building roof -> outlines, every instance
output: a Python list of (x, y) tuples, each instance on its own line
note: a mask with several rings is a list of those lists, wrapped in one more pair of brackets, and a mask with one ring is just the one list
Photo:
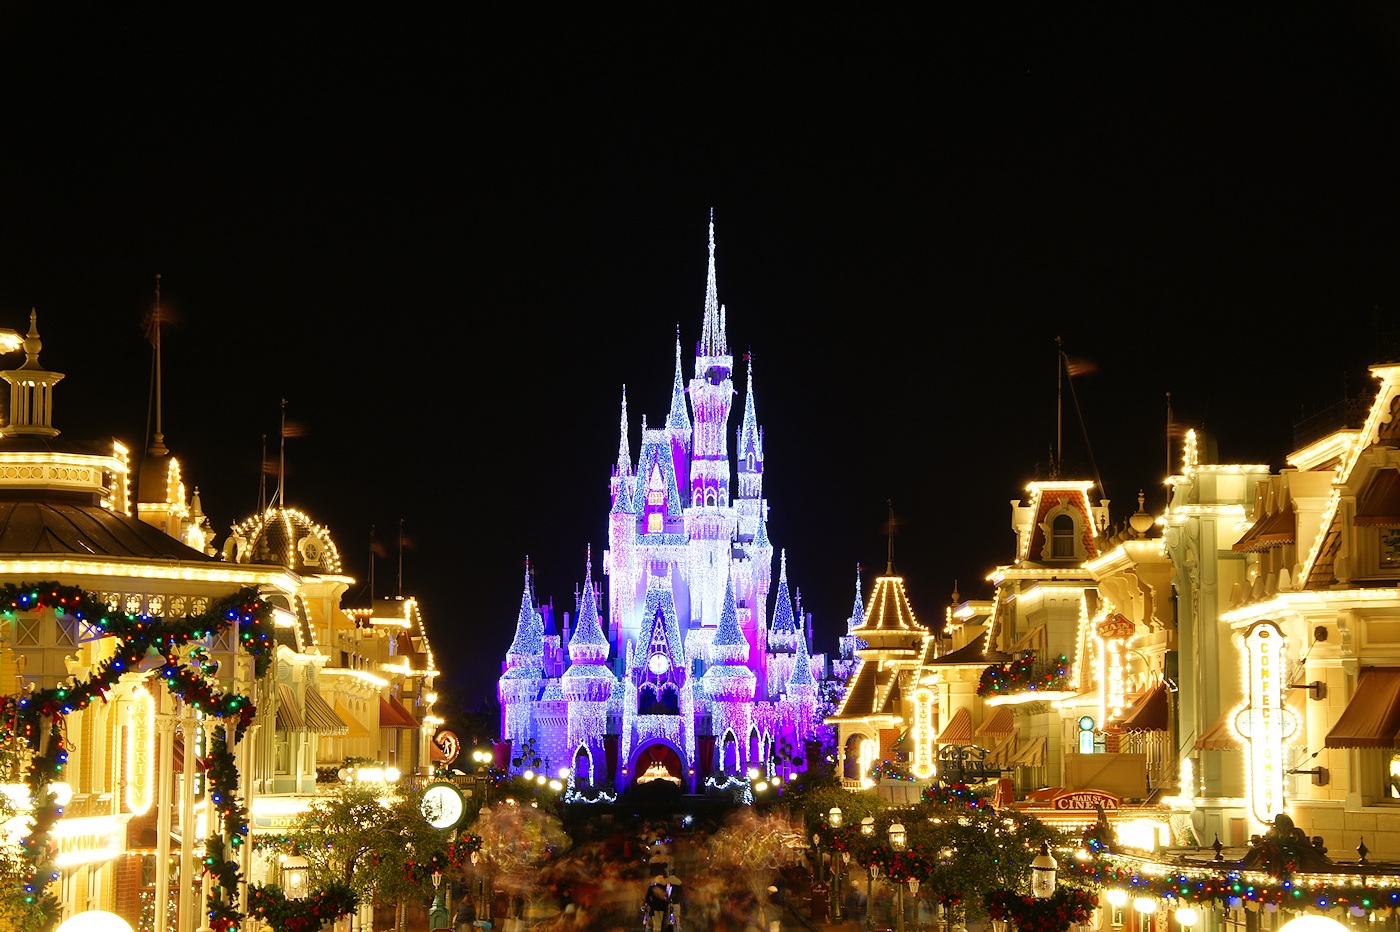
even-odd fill
[(211, 558), (138, 519), (113, 512), (98, 505), (61, 501), (34, 500), (30, 501), (0, 501), (0, 554), (70, 554), (88, 557), (107, 557), (121, 559), (173, 559), (182, 562), (212, 563)]

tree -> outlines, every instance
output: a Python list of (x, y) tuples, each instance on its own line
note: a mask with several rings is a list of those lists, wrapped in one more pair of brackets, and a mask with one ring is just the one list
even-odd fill
[(310, 864), (310, 885), (313, 889), (339, 883), (347, 885), (365, 902), (396, 903), (396, 929), (403, 929), (405, 903), (429, 895), (432, 883), (426, 882), (432, 865), (447, 866), (447, 836), (427, 823), (421, 811), (421, 791), (396, 787), (389, 788), (365, 783), (335, 783), (297, 816), (291, 832), (274, 847), (285, 853), (300, 853)]

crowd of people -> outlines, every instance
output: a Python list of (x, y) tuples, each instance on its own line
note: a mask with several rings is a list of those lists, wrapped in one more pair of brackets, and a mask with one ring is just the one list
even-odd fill
[(645, 824), (633, 831), (615, 830), (576, 842), (569, 850), (543, 866), (530, 891), (515, 892), (494, 902), (490, 917), (482, 916), (481, 904), (469, 893), (461, 898), (454, 919), (454, 932), (473, 932), (480, 927), (509, 932), (616, 932), (766, 932), (777, 928), (780, 906), (773, 887), (767, 896), (755, 896), (744, 879), (705, 869), (704, 845), (676, 833), (673, 824), (659, 822)]

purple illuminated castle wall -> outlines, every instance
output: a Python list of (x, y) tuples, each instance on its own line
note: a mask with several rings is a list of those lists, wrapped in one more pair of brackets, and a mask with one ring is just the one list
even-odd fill
[[(627, 401), (623, 392), (619, 451), (610, 479), (611, 505), (600, 569), (608, 584), (605, 593), (595, 583), (591, 547), (573, 624), (566, 613), (559, 629), (548, 605), (537, 605), (527, 572), (516, 630), (499, 682), (503, 741), (509, 741), (515, 770), (534, 769), (552, 778), (567, 767), (571, 799), (604, 799), (641, 781), (668, 780), (693, 793), (729, 784), (756, 767), (765, 779), (785, 778), (806, 767), (807, 745), (820, 726), (819, 683), (825, 677), (826, 657), (811, 652), (811, 628), (792, 607), (784, 554), (776, 554), (767, 534), (767, 501), (764, 497), (764, 436), (756, 417), (752, 364), (748, 363), (733, 458), (728, 445), (736, 363), (727, 343), (725, 309), (717, 300), (714, 227), (711, 220), (704, 314), (690, 381), (684, 381), (681, 345), (677, 338), (669, 413), (661, 427), (641, 422), (641, 444), (635, 462), (631, 454)], [(779, 572), (771, 618), (767, 612), (776, 555)]]

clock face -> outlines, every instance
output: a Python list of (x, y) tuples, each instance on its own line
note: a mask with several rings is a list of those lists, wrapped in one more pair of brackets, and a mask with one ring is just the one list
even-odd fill
[(662, 653), (652, 654), (648, 661), (648, 668), (653, 674), (660, 675), (665, 674), (670, 668), (670, 662), (668, 657)]
[(458, 824), (462, 818), (464, 811), (464, 799), (460, 791), (454, 785), (447, 783), (436, 783), (430, 785), (424, 792), (421, 804), (421, 810), (428, 823), (435, 828), (448, 829)]

